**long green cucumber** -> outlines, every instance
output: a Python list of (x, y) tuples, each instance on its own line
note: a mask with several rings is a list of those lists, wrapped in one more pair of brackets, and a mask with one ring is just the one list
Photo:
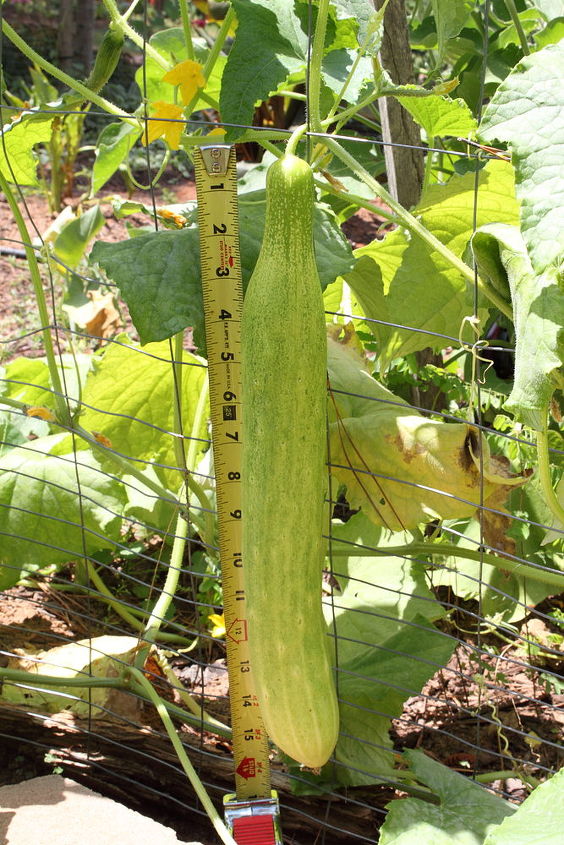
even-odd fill
[(288, 154), (270, 166), (267, 176), (267, 201), (265, 227), (261, 250), (244, 299), (242, 326), (243, 440), (242, 464), (243, 561), (251, 664), (266, 730), (276, 745), (289, 756), (308, 767), (318, 768), (328, 760), (338, 737), (338, 709), (328, 638), (322, 612), (323, 518), (327, 481), (326, 458), (326, 378), (327, 354), (324, 309), (313, 244), (314, 188), (312, 170), (305, 161)]

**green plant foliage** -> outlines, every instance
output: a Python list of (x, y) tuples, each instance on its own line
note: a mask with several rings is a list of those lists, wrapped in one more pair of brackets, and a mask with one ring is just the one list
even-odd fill
[[(193, 329), (194, 340), (200, 352), (205, 352), (203, 305), (199, 259), (198, 229), (192, 228), (147, 233), (130, 240), (113, 243), (96, 242), (91, 252), (89, 261), (99, 263), (108, 276), (119, 285), (143, 344), (166, 339), (190, 325)], [(340, 230), (334, 212), (326, 206), (317, 205), (314, 218), (314, 236), (318, 270), (323, 287), (351, 268), (354, 262), (350, 245)], [(265, 198), (264, 191), (245, 193), (241, 201), (239, 213), (241, 232), (241, 262), (245, 287), (250, 278), (259, 252), (263, 234)]]
[(462, 29), (475, 5), (473, 0), (432, 0), (432, 4), (438, 40), (438, 47), (439, 57), (442, 57), (446, 48), (448, 40), (458, 35)]
[(484, 841), (484, 845), (538, 845), (559, 845), (564, 827), (564, 770), (561, 770), (544, 783), (540, 784), (518, 809), (515, 813), (506, 817), (499, 826), (490, 832)]
[(0, 146), (0, 170), (5, 178), (10, 182), (24, 185), (35, 186), (39, 184), (37, 176), (37, 161), (33, 155), (33, 149), (36, 144), (48, 142), (51, 138), (54, 115), (25, 112), (22, 116), (10, 124), (5, 125), (2, 130), (3, 142)]
[(480, 228), (472, 238), (472, 249), (482, 275), (489, 277), (498, 288), (505, 284), (510, 290), (513, 307), (516, 337), (515, 356), (515, 377), (512, 391), (505, 405), (515, 416), (533, 429), (542, 430), (545, 423), (548, 404), (558, 382), (556, 372), (564, 361), (564, 294), (560, 286), (558, 269), (547, 265), (541, 273), (535, 272), (524, 241), (517, 227), (494, 224)]
[(421, 752), (408, 750), (403, 755), (417, 780), (430, 788), (432, 792), (440, 798), (440, 804), (436, 806), (416, 798), (407, 798), (387, 804), (388, 814), (380, 832), (379, 845), (412, 845), (416, 842), (422, 845), (482, 845), (486, 836), (507, 817), (511, 818), (515, 811), (515, 807), (490, 793), (469, 779), (432, 760)]
[[(158, 475), (172, 490), (178, 490), (183, 476), (178, 470), (174, 444), (174, 408), (175, 386), (171, 364), (171, 348), (167, 342), (147, 345), (143, 350), (133, 344), (125, 345), (114, 344), (108, 347), (87, 379), (83, 394), (84, 409), (80, 417), (80, 424), (89, 431), (98, 432), (110, 440), (113, 449), (124, 455), (143, 461), (154, 461), (164, 466), (154, 468)], [(184, 351), (182, 368), (181, 413), (185, 436), (200, 438), (198, 454), (208, 447), (205, 415), (197, 431), (191, 432), (200, 394), (207, 375), (204, 360)], [(184, 447), (186, 451), (191, 443), (188, 438)]]
[[(421, 239), (398, 229), (354, 252), (359, 260), (352, 272), (345, 277), (362, 306), (365, 315), (375, 320), (411, 328), (405, 330), (377, 322), (368, 324), (379, 344), (381, 369), (385, 369), (391, 359), (428, 347), (439, 349), (445, 346), (445, 338), (426, 334), (425, 330), (457, 338), (465, 316), (472, 312), (471, 293), (461, 276), (443, 257), (432, 251)], [(421, 222), (458, 256), (462, 257), (473, 231), (476, 182), (475, 175), (471, 173), (462, 176), (454, 176), (444, 185), (433, 185), (426, 190), (414, 212)], [(492, 161), (480, 171), (477, 188), (480, 199), (477, 209), (478, 226), (493, 222), (514, 224), (518, 222), (518, 206), (514, 193), (512, 168), (505, 163)]]
[[(347, 489), (347, 498), (352, 507), (361, 507), (372, 521), (391, 530), (413, 529), (421, 522), (438, 517), (446, 519), (472, 515), (480, 501), (479, 464), (479, 441), (466, 424), (437, 422), (423, 416), (372, 378), (354, 353), (330, 340), (328, 365), (332, 399), (329, 408), (330, 460), (333, 474)], [(485, 500), (507, 479), (497, 478), (490, 467), (486, 441), (482, 441)]]
[(509, 144), (516, 173), (516, 194), (521, 203), (521, 227), (532, 265), (537, 273), (542, 273), (551, 265), (562, 260), (564, 249), (564, 176), (564, 148), (561, 138), (564, 127), (564, 90), (561, 82), (564, 72), (564, 44), (559, 43), (547, 47), (523, 59), (501, 85), (485, 110), (479, 132), (480, 139), (486, 143), (505, 142)]
[(461, 99), (452, 99), (448, 97), (430, 94), (426, 97), (415, 97), (401, 96), (396, 98), (426, 133), (427, 138), (438, 136), (464, 137), (473, 138), (477, 130), (477, 122), (466, 103)]
[(91, 195), (96, 194), (117, 170), (122, 162), (127, 156), (140, 135), (142, 130), (124, 122), (108, 123), (101, 131), (96, 144), (95, 159), (92, 172)]
[(43, 437), (13, 449), (0, 460), (0, 505), (3, 513), (2, 530), (4, 534), (0, 550), (0, 589), (4, 589), (18, 582), (23, 574), (54, 564), (58, 566), (104, 548), (113, 549), (120, 536), (121, 517), (125, 496), (122, 484), (104, 472), (96, 458), (89, 452), (70, 453), (64, 456), (50, 455), (51, 450), (66, 434)]

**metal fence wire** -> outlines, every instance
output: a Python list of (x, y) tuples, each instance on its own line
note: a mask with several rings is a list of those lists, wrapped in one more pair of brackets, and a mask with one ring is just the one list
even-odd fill
[[(208, 823), (151, 701), (136, 687), (80, 686), (80, 677), (115, 677), (134, 660), (143, 626), (162, 594), (175, 538), (187, 534), (178, 588), (143, 673), (168, 706), (181, 743), (216, 806), (233, 790), (228, 698), (215, 511), (214, 473), (207, 420), (205, 359), (172, 340), (143, 348), (113, 281), (102, 277), (93, 263), (48, 260), (44, 225), (28, 188), (13, 186), (30, 241), (3, 214), (0, 259), (30, 301), (30, 276), (20, 258), (34, 254), (44, 309), (31, 305), (20, 332), (12, 319), (1, 340), (2, 369), (0, 408), (0, 532), (3, 549), (0, 559), (0, 664), (6, 669), (0, 694), (0, 756), (4, 783), (57, 771), (173, 826), (181, 838), (213, 841)], [(424, 330), (441, 340), (463, 400), (446, 405), (430, 382), (438, 367), (397, 365), (390, 393), (330, 383), (327, 552), (322, 591), (341, 713), (340, 751), (318, 777), (273, 754), (272, 784), (280, 793), (284, 842), (377, 842), (389, 802), (400, 796), (435, 798), (404, 775), (414, 749), (517, 805), (561, 765), (564, 689), (562, 653), (564, 609), (560, 546), (554, 554), (539, 543), (534, 555), (521, 538), (563, 535), (540, 507), (530, 510), (524, 504), (537, 448), (527, 429), (494, 427), (492, 409), (503, 407), (503, 365), (511, 372), (514, 349), (496, 325), (489, 338), (476, 335), (476, 342)], [(474, 479), (472, 487), (447, 486), (439, 464), (419, 477), (397, 473), (385, 455), (394, 449), (391, 434), (376, 461), (367, 456), (343, 420), (343, 409), (359, 401), (388, 437), (387, 420), (409, 419), (462, 432), (455, 453)], [(368, 318), (343, 296), (339, 308), (328, 303), (327, 322), (341, 347), (353, 326), (372, 356), (371, 323), (398, 331), (404, 339), (421, 328)], [(91, 331), (77, 320), (75, 306), (107, 293), (123, 330)], [(420, 519), (423, 528), (405, 528), (404, 509), (427, 499), (446, 501), (453, 517)], [(158, 185), (148, 190), (144, 218), (158, 230), (166, 196)], [(378, 132), (347, 133), (347, 143), (371, 147), (381, 169), (384, 141)], [(564, 454), (555, 423), (549, 451), (557, 474)], [(48, 380), (46, 341), (52, 346), (61, 386)], [(471, 162), (485, 153), (437, 148), (441, 155)], [(473, 304), (467, 321), (479, 326), (477, 273)], [(67, 420), (43, 413), (62, 400)], [(392, 502), (378, 524), (366, 515)], [(369, 219), (386, 230), (385, 209)], [(116, 119), (92, 108), (89, 115), (101, 122)], [(62, 687), (33, 676), (65, 677)], [(147, 185), (156, 172), (147, 152)], [(10, 105), (2, 104), (2, 124), (10, 121)], [(480, 207), (479, 178), (475, 178), (474, 205)], [(153, 394), (135, 399), (135, 384)], [(2, 140), (8, 168), (12, 155)], [(172, 478), (186, 481), (180, 493)], [(490, 455), (501, 456), (492, 470)]]

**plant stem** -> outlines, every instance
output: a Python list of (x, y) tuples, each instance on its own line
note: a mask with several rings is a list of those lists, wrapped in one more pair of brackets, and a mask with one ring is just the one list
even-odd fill
[[(161, 625), (166, 619), (166, 614), (174, 597), (178, 584), (189, 527), (189, 523), (183, 516), (179, 514), (176, 521), (175, 536), (165, 582), (160, 595), (156, 602), (144, 627), (143, 639), (149, 644), (153, 643), (158, 635)], [(141, 648), (137, 654), (135, 662), (137, 666), (142, 665), (145, 659), (147, 648)]]
[(527, 41), (526, 35), (523, 29), (517, 10), (514, 0), (505, 0), (505, 5), (510, 15), (518, 35), (522, 50), (525, 56), (530, 55), (530, 50)]
[(132, 667), (129, 670), (133, 682), (132, 686), (137, 687), (143, 690), (146, 698), (151, 700), (159, 715), (180, 762), (191, 784), (203, 806), (213, 826), (224, 845), (237, 845), (215, 808), (206, 790), (191, 763), (177, 734), (165, 704), (139, 669)]
[(564, 574), (556, 570), (548, 570), (526, 563), (462, 547), (455, 544), (439, 543), (413, 543), (408, 545), (389, 547), (378, 549), (370, 549), (351, 545), (346, 548), (339, 548), (333, 547), (331, 553), (333, 557), (396, 556), (412, 556), (419, 555), (459, 557), (487, 564), (517, 576), (521, 576), (555, 588), (560, 592), (564, 591)]
[(307, 130), (307, 124), (302, 124), (295, 129), (290, 137), (287, 142), (285, 151), (286, 155), (295, 155), (299, 141), (301, 141)]
[(121, 27), (125, 35), (137, 46), (144, 51), (146, 56), (148, 56), (152, 59), (166, 71), (170, 69), (170, 63), (135, 30), (128, 22), (127, 18), (120, 13), (114, 0), (102, 0), (105, 7), (111, 20)]
[[(123, 673), (116, 677), (100, 677), (85, 675), (70, 677), (53, 676), (33, 673), (27, 670), (21, 670), (0, 666), (0, 682), (5, 682), (17, 685), (34, 686), (36, 685), (48, 690), (52, 688), (63, 687), (84, 689), (102, 688), (128, 690), (132, 686), (123, 678)], [(179, 719), (201, 729), (230, 739), (232, 735), (231, 729), (213, 717), (203, 720), (201, 711), (197, 715), (187, 712), (171, 702), (163, 701), (164, 705), (169, 713)], [(150, 700), (143, 690), (134, 690), (145, 702)]]
[(28, 263), (38, 310), (45, 353), (58, 416), (64, 425), (70, 425), (70, 412), (65, 398), (52, 340), (49, 328), (50, 321), (35, 249), (31, 245), (31, 239), (30, 234), (11, 187), (0, 170), (0, 187), (7, 200), (15, 220), (25, 250)]
[(187, 52), (187, 58), (193, 60), (194, 60), (194, 51), (192, 39), (192, 31), (187, 0), (178, 0), (178, 2)]
[(127, 21), (134, 11), (139, 4), (140, 0), (132, 0), (127, 10), (123, 14), (121, 20), (125, 22)]
[(31, 62), (36, 64), (52, 76), (79, 94), (83, 99), (93, 103), (106, 112), (126, 120), (130, 123), (137, 125), (138, 121), (129, 115), (124, 116), (124, 112), (112, 103), (94, 92), (79, 81), (70, 76), (47, 60), (30, 47), (13, 29), (7, 21), (2, 19), (2, 31), (6, 36)]
[(548, 428), (546, 420), (543, 429), (536, 432), (539, 479), (546, 503), (558, 523), (557, 527), (564, 530), (564, 508), (559, 501), (557, 496), (553, 488), (550, 467), (548, 432)]
[(321, 69), (324, 52), (326, 30), (329, 7), (329, 0), (319, 0), (318, 4), (317, 17), (313, 40), (311, 48), (308, 84), (308, 98), (309, 102), (308, 125), (315, 133), (321, 131), (320, 97), (322, 76)]
[[(472, 288), (475, 282), (474, 271), (437, 238), (415, 217), (393, 198), (389, 192), (360, 165), (355, 158), (351, 155), (336, 141), (330, 137), (326, 137), (324, 143), (359, 178), (381, 199), (395, 212), (404, 227), (427, 243), (429, 247), (436, 251), (458, 271)], [(513, 319), (512, 307), (491, 287), (478, 278), (478, 285), (482, 293), (509, 319)]]

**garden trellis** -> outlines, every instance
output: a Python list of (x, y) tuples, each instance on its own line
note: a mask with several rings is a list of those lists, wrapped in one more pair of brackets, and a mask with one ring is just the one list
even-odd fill
[[(86, 84), (65, 73), (21, 36), (17, 17), (2, 6), (3, 51), (16, 49), (34, 71), (25, 93), (9, 77), (1, 108), (0, 184), (6, 201), (0, 255), (7, 268), (26, 258), (27, 287), (35, 296), (32, 320), (2, 332), (0, 494), (1, 754), (7, 770), (21, 757), (32, 774), (56, 770), (168, 822), (186, 839), (214, 836), (206, 812), (225, 842), (221, 801), (235, 788), (229, 710), (222, 594), (195, 197), (179, 198), (171, 173), (187, 173), (195, 146), (227, 144), (239, 157), (238, 205), (243, 283), (252, 275), (263, 238), (266, 172), (287, 146), (312, 165), (317, 199), (312, 224), (327, 325), (327, 480), (324, 569), (318, 580), (340, 716), (338, 745), (319, 772), (305, 768), (271, 747), (271, 772), (286, 842), (475, 842), (481, 845), (523, 844), (543, 807), (561, 805), (564, 606), (561, 403), (564, 308), (561, 289), (560, 131), (564, 66), (558, 2), (405, 4), (390, 1), (413, 45), (418, 82), (397, 77), (385, 58), (392, 23), (367, 0), (288, 4), (278, 0), (235, 0), (220, 12), (212, 4), (132, 3), (124, 13), (113, 0), (98, 3), (103, 48)], [(57, 206), (69, 171), (79, 162), (89, 171), (74, 185), (74, 201), (47, 224), (31, 200), (39, 189)], [(422, 153), (421, 196), (408, 203), (391, 149)], [(125, 46), (138, 63), (134, 106), (110, 78)], [(418, 143), (384, 120), (383, 99), (413, 118)], [(273, 611), (286, 613), (291, 645), (293, 608), (279, 591), (269, 599)], [(545, 845), (558, 842), (559, 818), (545, 818)], [(81, 148), (84, 133), (95, 141), (95, 154)]]

